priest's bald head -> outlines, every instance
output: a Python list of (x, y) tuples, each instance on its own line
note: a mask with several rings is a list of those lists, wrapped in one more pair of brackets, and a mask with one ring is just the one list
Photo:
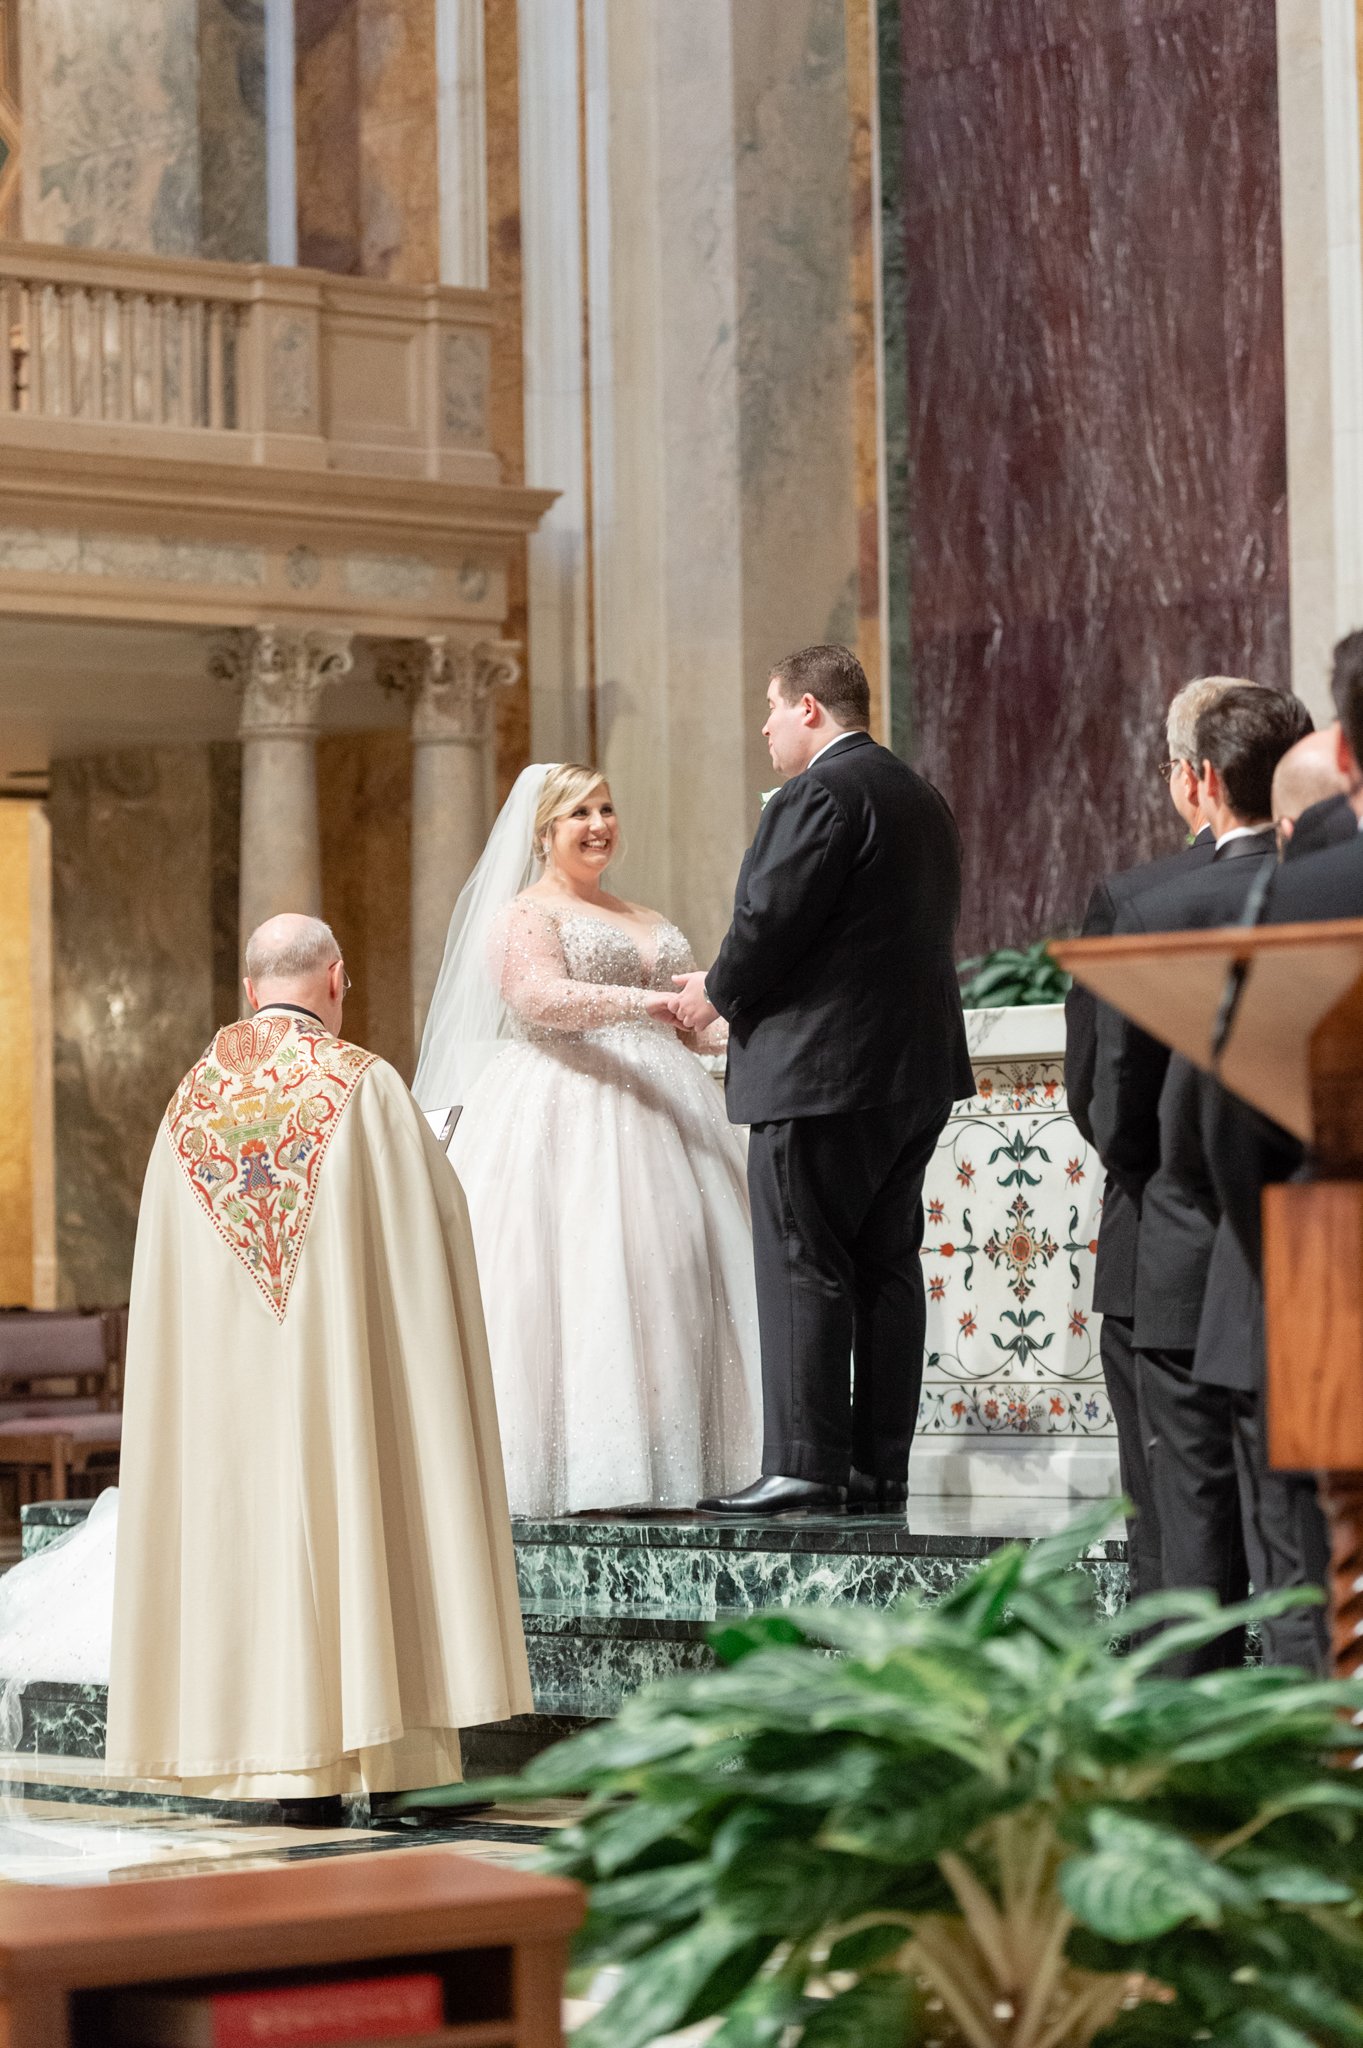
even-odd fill
[(339, 945), (329, 926), (320, 919), (297, 913), (281, 913), (264, 922), (249, 936), (245, 952), (245, 991), (253, 1011), (283, 1003), (310, 1011), (333, 1036), (340, 1033), (344, 996), (348, 983)]

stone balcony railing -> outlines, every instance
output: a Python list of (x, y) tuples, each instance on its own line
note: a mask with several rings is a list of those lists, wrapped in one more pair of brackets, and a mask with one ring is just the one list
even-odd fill
[(510, 564), (554, 496), (505, 479), (491, 442), (492, 306), (487, 293), (278, 268), (147, 257), (0, 240), (0, 614), (222, 627), (319, 629), (418, 641), (468, 630), (496, 640), (508, 617)]
[(297, 270), (127, 255), (0, 241), (0, 451), (42, 448), (419, 479), (445, 484), (496, 485), (500, 470), (487, 444), (491, 309), (486, 295), (439, 286), (411, 286)]

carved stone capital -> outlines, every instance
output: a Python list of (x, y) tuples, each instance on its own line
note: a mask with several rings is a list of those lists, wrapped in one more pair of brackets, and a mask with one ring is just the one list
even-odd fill
[(465, 642), (447, 635), (433, 635), (421, 640), (382, 641), (375, 646), (376, 676), (383, 687), (401, 692), (410, 703), (412, 742), (480, 744), (488, 737), (490, 703), (495, 689), (513, 684), (522, 672), (516, 643), (488, 640)]
[(240, 691), (240, 738), (312, 736), (317, 730), (322, 689), (343, 679), (354, 665), (349, 630), (263, 626), (232, 631), (220, 636), (209, 653), (209, 676)]

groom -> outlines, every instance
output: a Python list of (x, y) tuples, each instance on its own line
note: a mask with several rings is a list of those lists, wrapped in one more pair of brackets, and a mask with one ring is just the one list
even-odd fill
[(840, 646), (816, 645), (789, 656), (770, 678), (765, 736), (775, 769), (789, 779), (768, 803), (739, 875), (732, 925), (709, 972), (679, 977), (675, 1012), (681, 1027), (700, 1030), (722, 1014), (730, 1023), (726, 1103), (732, 1121), (751, 1125), (749, 1167), (764, 1394), (763, 1477), (740, 1491), (700, 1502), (705, 1512), (750, 1515), (853, 1506), (891, 1508), (903, 1504), (922, 1376), (926, 1305), (920, 1260), (923, 1177), (953, 1102), (974, 1091), (952, 952), (960, 895), (960, 844), (950, 808), (935, 789), (869, 736), (869, 682), (856, 657)]

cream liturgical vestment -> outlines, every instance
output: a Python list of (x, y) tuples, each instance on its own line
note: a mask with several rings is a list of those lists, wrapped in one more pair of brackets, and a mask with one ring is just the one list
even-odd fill
[(397, 1073), (374, 1055), (330, 1036), (312, 1017), (280, 1006), (222, 1030), (176, 1092), (152, 1151), (139, 1219), (130, 1310), (107, 1752), (111, 1775), (177, 1779), (189, 1793), (230, 1798), (292, 1798), (437, 1785), (460, 1776), (457, 1728), (502, 1719), (532, 1707), (486, 1339), (465, 1204), (454, 1173)]

